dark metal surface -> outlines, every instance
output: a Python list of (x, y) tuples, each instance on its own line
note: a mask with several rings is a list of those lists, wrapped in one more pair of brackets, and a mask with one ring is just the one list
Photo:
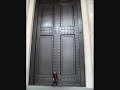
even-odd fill
[(65, 85), (70, 86), (85, 86), (84, 63), (83, 40), (82, 31), (82, 27), (80, 9), (80, 4), (79, 0), (45, 0), (43, 1), (37, 2), (36, 6), (39, 5), (36, 8), (35, 17), (33, 31), (33, 40), (32, 44), (31, 61), (31, 65), (30, 78), (30, 83), (28, 84), (43, 85), (51, 85), (52, 83), (52, 72), (55, 71), (58, 73), (58, 85), (61, 86)]

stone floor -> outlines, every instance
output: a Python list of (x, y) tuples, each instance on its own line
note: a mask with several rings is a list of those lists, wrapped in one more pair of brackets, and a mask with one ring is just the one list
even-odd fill
[(67, 87), (63, 86), (65, 87), (59, 86), (27, 86), (27, 90), (94, 90), (90, 88), (80, 87), (69, 87), (65, 86)]

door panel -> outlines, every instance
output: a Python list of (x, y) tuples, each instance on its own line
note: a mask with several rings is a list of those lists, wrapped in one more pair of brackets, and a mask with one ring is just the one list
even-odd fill
[(60, 6), (61, 18), (61, 26), (74, 26), (74, 6), (72, 5), (67, 4), (63, 4)]
[(34, 70), (34, 77), (33, 75), (34, 80), (33, 84), (36, 85), (51, 85), (52, 83), (52, 72), (55, 71), (58, 73), (58, 85), (61, 86), (67, 85), (68, 86), (78, 86), (85, 85), (84, 76), (84, 63), (83, 52), (84, 54), (83, 46), (82, 29), (81, 31), (82, 27), (80, 16), (80, 4), (79, 0), (40, 0), (39, 4), (37, 1), (38, 6), (39, 6), (37, 10), (38, 10), (38, 16), (36, 17), (37, 23), (36, 34), (35, 32), (36, 37), (35, 52), (31, 52), (34, 53), (34, 59), (35, 63)]
[(74, 42), (75, 44), (74, 39), (74, 35), (61, 35), (61, 75), (70, 75), (68, 74), (72, 75), (71, 74), (75, 75), (75, 47)]
[(38, 33), (37, 39), (36, 52), (36, 56), (35, 61), (36, 59), (35, 67), (36, 65), (35, 72), (35, 77), (34, 84), (44, 84), (42, 85), (47, 84), (52, 82), (51, 76), (52, 78), (52, 70), (53, 66), (52, 68), (53, 53), (53, 36), (49, 36), (39, 35)]
[(42, 22), (41, 20), (42, 24), (41, 22), (41, 27), (53, 27), (53, 7), (51, 6), (44, 6), (46, 7), (42, 8), (42, 14), (41, 12), (42, 16), (41, 15)]
[(52, 74), (52, 67), (53, 53), (53, 36), (41, 36), (40, 39), (40, 48), (39, 52), (40, 50), (39, 59), (39, 74), (44, 74), (42, 75), (47, 74), (49, 74), (47, 75)]

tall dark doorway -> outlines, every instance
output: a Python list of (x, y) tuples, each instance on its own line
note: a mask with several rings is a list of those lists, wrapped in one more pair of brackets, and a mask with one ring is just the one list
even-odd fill
[(78, 0), (37, 0), (36, 3), (35, 15), (33, 29), (33, 34), (32, 45), (31, 56), (30, 75), (30, 77), (29, 84), (36, 85), (51, 85), (52, 83), (52, 72), (55, 71), (58, 73), (58, 85), (61, 86), (85, 86), (85, 78), (84, 59), (83, 40), (82, 22), (81, 18), (80, 1)]

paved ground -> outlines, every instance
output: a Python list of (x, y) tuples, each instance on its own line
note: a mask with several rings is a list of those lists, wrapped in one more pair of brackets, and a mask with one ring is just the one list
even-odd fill
[(54, 86), (27, 86), (27, 90), (94, 90), (90, 88), (80, 87), (68, 87), (56, 86), (58, 87)]

